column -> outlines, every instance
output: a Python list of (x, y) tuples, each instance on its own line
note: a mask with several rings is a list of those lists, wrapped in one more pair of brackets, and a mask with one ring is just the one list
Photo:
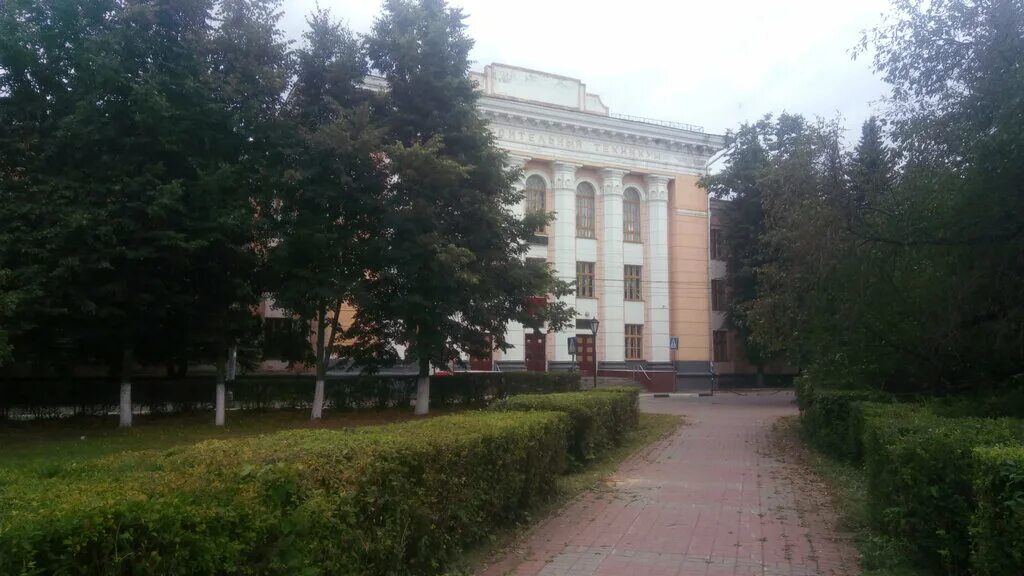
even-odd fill
[[(524, 369), (525, 353), (525, 330), (521, 323), (514, 321), (510, 321), (507, 326), (506, 339), (513, 347), (503, 353), (500, 362), (512, 363), (511, 369)], [(522, 156), (509, 155), (506, 167), (523, 169), (528, 159)], [(512, 213), (516, 218), (522, 218), (525, 214), (525, 199), (510, 208)], [(514, 185), (517, 189), (522, 190), (525, 186), (525, 177), (521, 177)]]
[[(561, 279), (571, 282), (576, 279), (576, 257), (575, 252), (576, 230), (575, 198), (576, 174), (579, 165), (561, 162), (552, 162), (553, 180), (552, 187), (554, 202), (555, 219), (551, 227), (552, 231), (550, 241), (554, 242), (554, 273)], [(549, 336), (556, 339), (554, 346), (555, 354), (551, 360), (558, 362), (571, 362), (572, 358), (568, 352), (567, 339), (576, 333), (575, 325), (571, 325), (563, 331)], [(575, 294), (561, 298), (569, 307), (575, 307), (576, 301)]]
[(651, 343), (644, 343), (648, 351), (647, 356), (650, 362), (670, 362), (669, 340), (670, 336), (670, 308), (668, 237), (668, 177), (648, 174), (645, 178), (647, 186), (648, 225), (649, 231), (646, 247), (646, 265), (648, 266), (649, 296), (647, 303), (646, 320), (650, 325)]
[(623, 244), (623, 186), (622, 181), (625, 171), (614, 169), (602, 169), (600, 173), (602, 178), (603, 228), (601, 232), (601, 255), (603, 267), (603, 278), (597, 280), (601, 290), (600, 301), (599, 329), (604, 335), (603, 353), (599, 358), (603, 363), (624, 363), (624, 267)]

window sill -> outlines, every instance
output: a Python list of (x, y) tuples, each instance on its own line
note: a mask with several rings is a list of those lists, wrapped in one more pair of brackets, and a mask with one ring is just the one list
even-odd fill
[(624, 243), (637, 244), (643, 244), (643, 241), (641, 240), (624, 240)]
[(627, 302), (644, 302), (644, 300), (642, 299), (637, 299), (625, 298), (624, 301)]
[(597, 296), (581, 296), (577, 295), (576, 297), (577, 299), (592, 300), (597, 300)]

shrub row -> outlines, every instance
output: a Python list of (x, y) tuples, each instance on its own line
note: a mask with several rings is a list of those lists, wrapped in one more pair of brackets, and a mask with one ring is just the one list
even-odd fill
[[(0, 380), (0, 418), (16, 411), (41, 417), (81, 414), (103, 414), (116, 410), (119, 400), (119, 384), (109, 379), (52, 380)], [(436, 376), (431, 378), (431, 402), (437, 406), (464, 405), (481, 406), (488, 398), (501, 398), (520, 393), (566, 392), (580, 389), (578, 373), (551, 373), (511, 372), (507, 373), (459, 373), (447, 376)], [(375, 407), (408, 406), (415, 393), (415, 380), (411, 377), (370, 376), (328, 378), (325, 387), (327, 408), (344, 410)], [(307, 408), (313, 397), (314, 381), (311, 376), (246, 376), (228, 384), (231, 407), (242, 409)], [(183, 379), (139, 378), (132, 386), (133, 404), (155, 412), (175, 412), (211, 407), (214, 396), (214, 380), (208, 377)]]
[[(1024, 460), (1019, 443), (1024, 436), (1021, 420), (1006, 418), (947, 417), (936, 413), (936, 407), (959, 406), (951, 403), (909, 404), (865, 402), (876, 397), (870, 392), (805, 390), (803, 394), (801, 420), (809, 443), (836, 456), (857, 460), (863, 456), (868, 478), (868, 516), (874, 528), (887, 535), (903, 539), (918, 557), (918, 562), (939, 573), (958, 574), (1023, 574), (1024, 566)], [(1011, 448), (987, 448), (1002, 445)]]
[(880, 402), (889, 401), (883, 393), (867, 390), (815, 390), (802, 383), (799, 394), (801, 409), (801, 431), (806, 441), (817, 449), (844, 460), (859, 461), (862, 453), (860, 415), (855, 407), (858, 403), (871, 401)]
[(262, 437), (208, 442), (160, 453), (127, 453), (63, 471), (50, 478), (26, 478), (0, 487), (0, 574), (310, 574), (435, 574), (457, 551), (489, 534), (494, 526), (510, 523), (552, 493), (554, 478), (564, 469), (568, 418), (555, 412), (484, 413), (454, 415), (410, 423), (343, 431), (313, 430), (283, 432)]
[(580, 466), (599, 455), (609, 447), (621, 444), (626, 434), (638, 426), (639, 417), (638, 404), (639, 390), (635, 388), (610, 388), (583, 392), (534, 395), (521, 395), (508, 398), (493, 405), (491, 409), (509, 411), (554, 411), (568, 414), (570, 423), (568, 437), (569, 454), (575, 465)]
[(976, 504), (973, 490), (974, 474), (972, 455), (974, 448), (1014, 442), (1020, 437), (1020, 422), (1011, 419), (941, 418), (924, 410), (868, 418), (864, 433), (864, 450), (868, 479), (868, 513), (873, 524), (887, 534), (904, 538), (924, 563), (950, 574), (966, 574), (970, 559), (969, 529)]
[(1012, 574), (1024, 574), (1024, 497), (1024, 447), (1007, 447), (974, 449), (974, 490), (977, 503), (971, 526), (971, 535), (973, 543), (973, 563), (975, 576), (998, 576)]

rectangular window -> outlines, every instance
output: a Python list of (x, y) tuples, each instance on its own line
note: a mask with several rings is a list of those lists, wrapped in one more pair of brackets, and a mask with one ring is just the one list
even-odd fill
[(629, 324), (625, 324), (625, 360), (642, 360), (643, 356), (642, 352), (643, 348), (643, 325)]
[(637, 265), (624, 265), (624, 280), (625, 284), (624, 289), (625, 300), (642, 300), (641, 282), (642, 272), (642, 267)]
[(715, 330), (713, 333), (713, 360), (716, 362), (729, 362), (728, 347), (728, 332), (724, 330)]
[(724, 260), (724, 247), (722, 230), (718, 228), (712, 228), (710, 231), (710, 256), (712, 260)]
[(595, 263), (591, 262), (577, 262), (577, 275), (576, 296), (580, 298), (595, 298)]
[(576, 236), (582, 238), (595, 238), (595, 199), (594, 195), (576, 194)]
[(711, 281), (711, 307), (713, 311), (724, 311), (726, 307), (725, 284), (722, 279), (716, 279)]
[(308, 341), (304, 340), (301, 322), (292, 318), (286, 317), (274, 318), (263, 318), (263, 360), (289, 360), (295, 358), (304, 346), (308, 346)]

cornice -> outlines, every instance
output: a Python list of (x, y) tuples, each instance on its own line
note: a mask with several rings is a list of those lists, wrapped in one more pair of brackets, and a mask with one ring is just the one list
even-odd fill
[(672, 177), (682, 174), (703, 175), (708, 161), (724, 144), (723, 137), (685, 130), (604, 116), (586, 112), (562, 110), (554, 107), (518, 102), (486, 96), (479, 101), (479, 109), (501, 147), (513, 154), (544, 160), (558, 160), (596, 167), (618, 168), (637, 173), (668, 175)]
[(489, 120), (496, 120), (508, 124), (548, 129), (563, 133), (600, 138), (607, 140), (616, 140), (627, 143), (654, 146), (665, 149), (710, 158), (725, 146), (725, 136), (696, 132), (586, 112), (536, 104), (496, 97), (481, 97), (478, 104), (481, 114)]

